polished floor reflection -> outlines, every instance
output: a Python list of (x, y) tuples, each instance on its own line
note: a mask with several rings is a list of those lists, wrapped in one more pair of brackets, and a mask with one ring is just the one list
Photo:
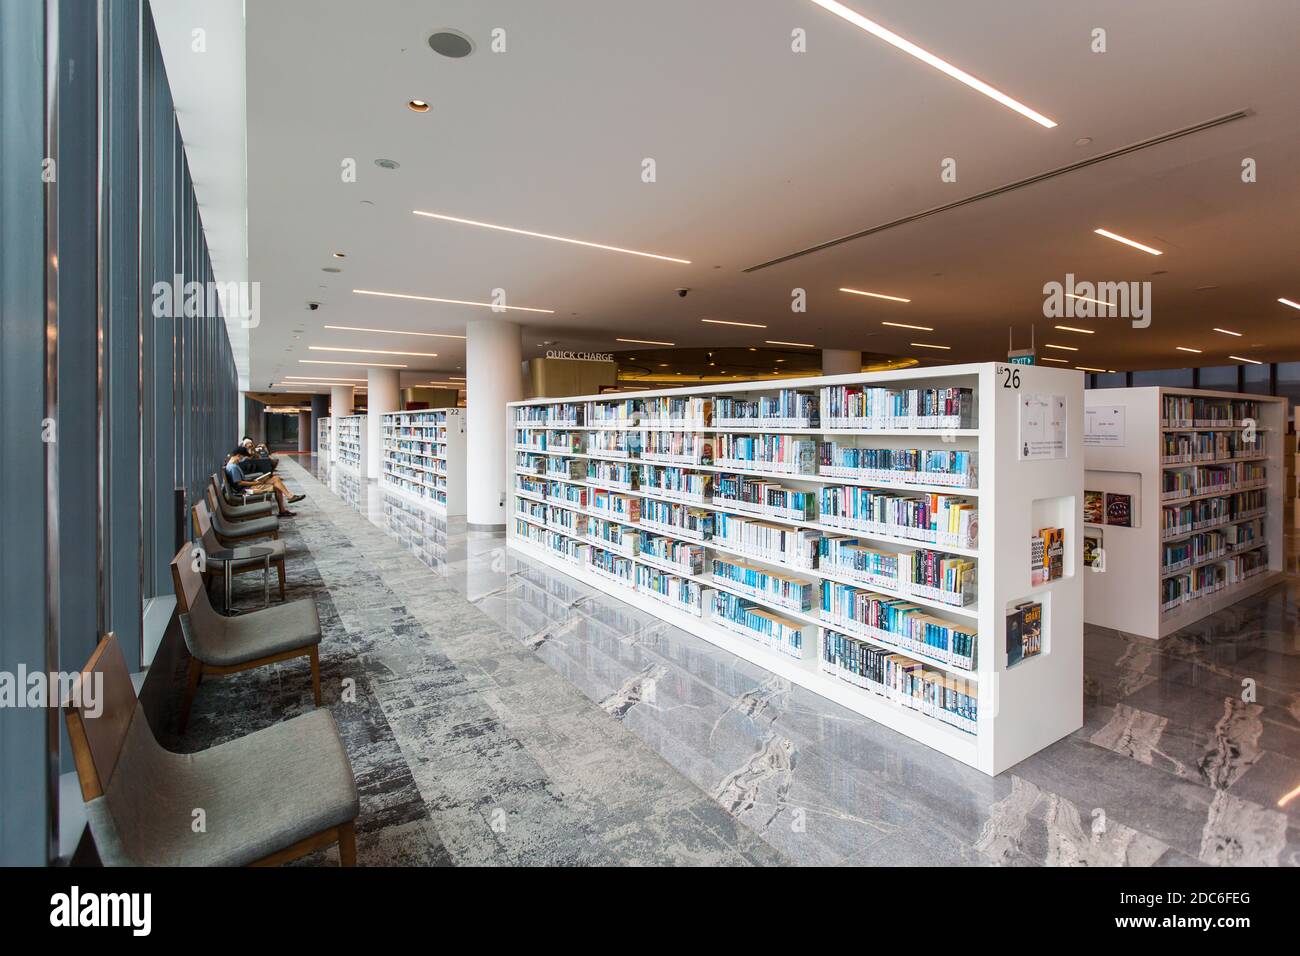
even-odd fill
[[(559, 573), (506, 551), (503, 540), (467, 536), (462, 520), (445, 521), (408, 500), (313, 460), (287, 464), (286, 477), (310, 492), (291, 531), (291, 581), (325, 608), (327, 677), (354, 677), (361, 705), (331, 702), (362, 779), (361, 862), (520, 863), (922, 864), (927, 865), (1295, 865), (1300, 862), (1300, 638), (1297, 577), (1159, 643), (1087, 627), (1085, 727), (995, 779), (987, 777)], [(209, 732), (234, 703), (214, 694), (208, 703)], [(253, 680), (218, 693), (255, 693)]]

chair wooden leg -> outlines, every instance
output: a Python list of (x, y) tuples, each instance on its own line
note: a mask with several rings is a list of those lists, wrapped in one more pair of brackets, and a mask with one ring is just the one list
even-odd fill
[(285, 600), (286, 576), (285, 563), (283, 559), (276, 564), (279, 581), (279, 590), (281, 602)]
[(322, 700), (321, 694), (320, 675), (319, 657), (318, 646), (314, 645), (309, 649), (309, 654), (311, 666), (313, 688), (315, 704), (317, 707), (321, 706)]
[(340, 865), (344, 867), (356, 867), (356, 853), (355, 830), (354, 822), (350, 821), (338, 827), (339, 840), (338, 838)]
[(179, 733), (184, 735), (188, 722), (192, 705), (197, 689), (202, 677), (203, 663), (196, 658), (191, 657), (189, 663), (187, 684), (179, 717)]

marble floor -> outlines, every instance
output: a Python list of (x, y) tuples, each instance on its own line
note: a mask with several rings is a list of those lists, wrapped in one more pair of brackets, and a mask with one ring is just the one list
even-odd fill
[[(1293, 542), (1286, 582), (1158, 643), (1088, 626), (1085, 641), (1085, 727), (994, 779), (987, 777), (597, 591), (505, 549), (503, 539), (467, 536), (464, 526), (305, 457), (281, 468), (290, 484), (310, 493), (286, 527), (290, 597), (315, 599), (326, 631), (321, 654), (326, 703), (337, 719), (361, 787), (359, 858), (363, 865), (569, 864), (858, 865), (1300, 865), (1300, 795), (1284, 799), (1300, 785), (1300, 589)], [(197, 750), (310, 708), (306, 669), (289, 663), (203, 684), (187, 736), (172, 748)], [(248, 575), (240, 592), (249, 607), (261, 592)]]

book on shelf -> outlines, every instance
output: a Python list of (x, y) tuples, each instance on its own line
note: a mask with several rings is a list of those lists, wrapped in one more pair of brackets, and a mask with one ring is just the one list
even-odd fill
[(1037, 602), (1025, 602), (1016, 606), (1007, 613), (1006, 622), (1006, 643), (1007, 667), (1012, 666), (1041, 653), (1042, 646), (1042, 605)]
[(1084, 505), (1083, 520), (1085, 524), (1105, 525), (1105, 497), (1104, 492), (1084, 490)]
[(1063, 528), (1042, 528), (1031, 540), (1031, 585), (1036, 586), (1064, 577), (1064, 542), (1065, 532)]
[(1132, 496), (1127, 494), (1113, 493), (1107, 492), (1106, 500), (1105, 524), (1124, 527), (1132, 527)]

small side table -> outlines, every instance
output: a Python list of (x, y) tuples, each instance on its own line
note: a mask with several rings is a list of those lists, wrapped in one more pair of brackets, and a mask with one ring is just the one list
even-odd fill
[(269, 559), (274, 553), (273, 549), (266, 547), (249, 546), (214, 551), (207, 554), (207, 561), (220, 563), (224, 570), (224, 609), (226, 614), (230, 614), (231, 604), (232, 575), (235, 564), (248, 561), (263, 560), (263, 607), (269, 607)]

